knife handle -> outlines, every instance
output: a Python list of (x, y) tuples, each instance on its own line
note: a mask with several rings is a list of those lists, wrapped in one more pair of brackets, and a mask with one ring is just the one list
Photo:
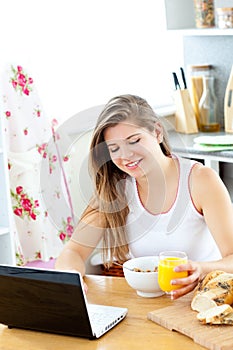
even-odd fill
[(175, 86), (175, 90), (180, 89), (181, 89), (178, 79), (177, 75), (174, 71), (172, 74), (173, 74), (173, 78)]
[(183, 82), (184, 88), (185, 89), (187, 89), (187, 85), (185, 75), (184, 70), (181, 66), (180, 68), (181, 74)]

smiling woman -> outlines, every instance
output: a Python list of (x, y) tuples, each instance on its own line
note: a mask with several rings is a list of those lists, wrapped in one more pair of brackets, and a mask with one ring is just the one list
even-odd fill
[[(156, 150), (156, 144), (158, 148), (159, 146), (157, 139), (157, 135), (153, 132), (150, 133), (145, 129), (137, 127), (129, 122), (121, 122), (115, 126), (107, 128), (104, 132), (104, 137), (109, 150), (110, 155), (113, 162), (116, 166), (127, 173), (129, 173), (136, 178), (137, 174), (144, 173), (144, 175), (146, 170), (145, 165), (145, 158), (148, 154), (152, 153), (152, 150)], [(117, 135), (118, 139), (115, 139)]]
[(113, 265), (115, 260), (121, 263), (133, 257), (152, 256), (168, 250), (185, 252), (189, 259), (174, 268), (177, 275), (171, 281), (173, 288), (171, 297), (175, 299), (193, 290), (199, 281), (209, 272), (215, 269), (232, 273), (233, 259), (233, 235), (232, 204), (229, 194), (219, 176), (211, 169), (197, 162), (172, 154), (162, 122), (146, 100), (136, 95), (126, 94), (111, 98), (101, 112), (96, 122), (90, 145), (90, 170), (94, 186), (93, 194), (77, 225), (71, 238), (56, 261), (56, 269), (77, 270), (85, 275), (85, 261), (97, 246), (102, 251), (105, 268)]
[[(170, 73), (173, 67), (182, 65), (182, 47), (178, 38), (169, 39), (165, 31), (164, 0), (148, 0), (144, 3), (140, 0), (129, 1), (89, 0), (84, 1), (70, 0), (42, 0), (38, 1), (22, 0), (9, 0), (1, 3), (0, 24), (1, 33), (8, 33), (1, 37), (1, 54), (0, 63), (15, 62), (27, 67), (34, 75), (43, 105), (49, 116), (56, 118), (60, 123), (78, 112), (90, 107), (102, 104), (112, 96), (128, 92), (146, 96), (152, 105), (165, 105), (171, 103), (171, 90)], [(20, 40), (16, 40), (15, 32), (19, 34)], [(169, 55), (175, 49), (176, 55)], [(27, 20), (21, 20), (26, 15)]]

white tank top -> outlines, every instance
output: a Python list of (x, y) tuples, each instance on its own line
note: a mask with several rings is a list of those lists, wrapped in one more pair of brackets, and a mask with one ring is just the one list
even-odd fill
[(189, 177), (192, 167), (196, 162), (186, 159), (177, 157), (179, 164), (179, 182), (178, 189), (175, 201), (170, 209), (166, 212), (156, 215), (149, 213), (143, 206), (138, 195), (136, 181), (134, 178), (128, 178), (126, 182), (126, 194), (128, 199), (128, 203), (130, 211), (127, 220), (127, 230), (130, 253), (135, 257), (150, 255), (158, 255), (161, 251), (168, 250), (178, 250), (185, 251), (190, 259), (196, 261), (207, 261), (221, 259), (221, 254), (205, 222), (203, 215), (200, 214), (194, 206), (191, 197), (189, 189)]

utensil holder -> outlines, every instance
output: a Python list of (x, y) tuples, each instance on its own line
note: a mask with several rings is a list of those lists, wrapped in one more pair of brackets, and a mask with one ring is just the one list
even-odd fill
[(174, 93), (174, 101), (176, 106), (175, 121), (175, 127), (177, 132), (189, 134), (194, 133), (198, 133), (198, 128), (196, 118), (193, 107), (191, 103), (190, 95), (188, 89), (184, 89), (182, 90), (176, 90)]

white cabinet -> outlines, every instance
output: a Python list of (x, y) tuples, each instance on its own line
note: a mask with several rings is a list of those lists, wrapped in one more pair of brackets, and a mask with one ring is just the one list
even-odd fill
[(13, 232), (12, 228), (13, 216), (11, 205), (10, 192), (8, 173), (7, 157), (5, 149), (4, 134), (2, 122), (2, 114), (0, 120), (0, 264), (6, 264), (15, 265), (15, 256), (13, 240)]

